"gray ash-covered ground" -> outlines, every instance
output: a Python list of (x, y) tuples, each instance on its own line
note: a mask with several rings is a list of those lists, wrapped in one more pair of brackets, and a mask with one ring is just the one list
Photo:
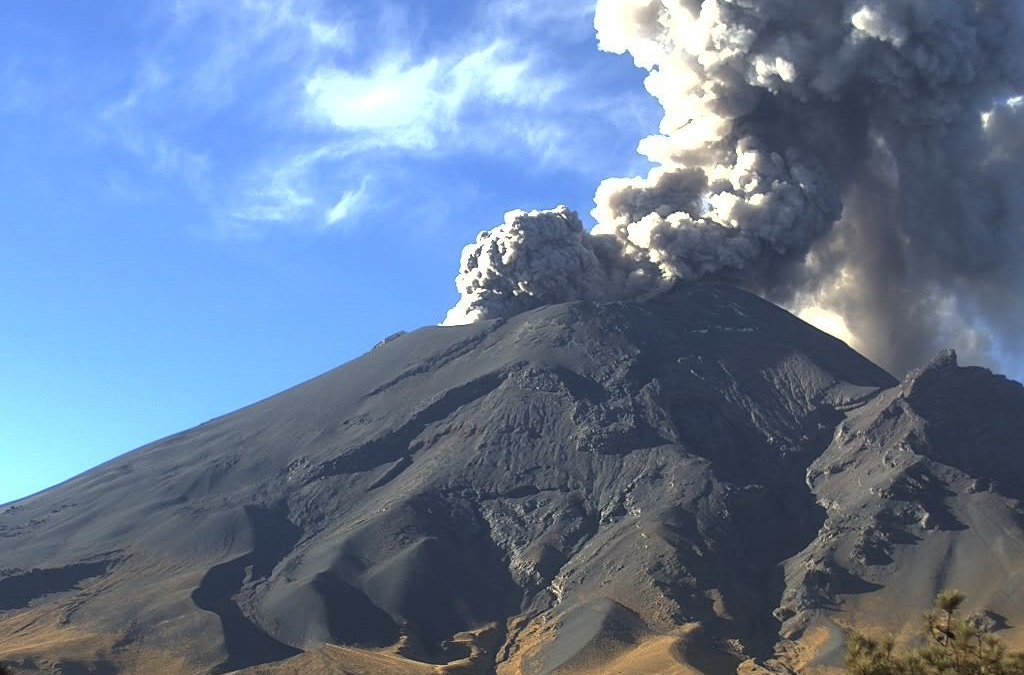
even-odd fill
[(478, 669), (508, 673), (601, 672), (595, 664), (691, 626), (674, 657), (710, 671), (730, 670), (746, 658), (770, 660), (778, 647), (820, 629), (835, 630), (836, 610), (862, 611), (878, 624), (877, 605), (903, 606), (912, 621), (940, 587), (957, 585), (1004, 617), (1024, 619), (1024, 590), (1016, 579), (1024, 551), (1021, 510), (1024, 389), (979, 368), (959, 368), (950, 353), (900, 383), (843, 344), (750, 294), (725, 286), (695, 283), (647, 302), (569, 303), (466, 326), (428, 328), (398, 336), (343, 367), (250, 407), (124, 455), (51, 490), (0, 508), (0, 656), (54, 671), (60, 654), (33, 653), (14, 638), (15, 617), (53, 613), (58, 628), (112, 637), (102, 664), (113, 672), (133, 672), (127, 651), (171, 653), (195, 672), (224, 672), (284, 660), (327, 643), (370, 649), (394, 648), (407, 659), (443, 665), (471, 655)]

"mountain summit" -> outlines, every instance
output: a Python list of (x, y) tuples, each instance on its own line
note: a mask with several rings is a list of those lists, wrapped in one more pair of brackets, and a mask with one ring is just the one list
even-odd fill
[(0, 658), (28, 670), (58, 673), (498, 673), (502, 675), (570, 673), (709, 673), (828, 666), (842, 656), (842, 627), (857, 620), (894, 629), (914, 623), (937, 589), (956, 585), (1012, 627), (1024, 622), (1023, 556), (1024, 388), (979, 368), (960, 368), (949, 352), (901, 383), (838, 341), (750, 294), (725, 286), (692, 283), (648, 302), (568, 303), (465, 326), (427, 328), (390, 339), (349, 364), (262, 402), (124, 455), (55, 488), (0, 508)]

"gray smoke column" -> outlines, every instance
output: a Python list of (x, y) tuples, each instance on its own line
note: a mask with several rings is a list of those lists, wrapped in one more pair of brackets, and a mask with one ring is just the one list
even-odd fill
[(508, 213), (504, 224), (482, 235), (464, 251), (457, 285), (462, 297), (445, 322), (458, 323), (514, 314), (539, 305), (575, 299), (635, 298), (656, 294), (680, 279), (724, 278), (797, 311), (815, 308), (841, 315), (858, 348), (897, 374), (922, 363), (940, 346), (954, 344), (967, 359), (987, 360), (993, 350), (1019, 347), (1024, 331), (1024, 113), (1024, 1), (1015, 0), (597, 0), (595, 23), (601, 49), (629, 55), (648, 72), (646, 87), (665, 109), (659, 132), (641, 141), (638, 150), (656, 165), (647, 177), (605, 179), (597, 189), (592, 233), (568, 209)]

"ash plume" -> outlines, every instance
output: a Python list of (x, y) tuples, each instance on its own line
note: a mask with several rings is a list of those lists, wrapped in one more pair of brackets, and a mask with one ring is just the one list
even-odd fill
[(681, 279), (726, 279), (796, 311), (817, 307), (843, 317), (856, 347), (897, 374), (922, 363), (941, 346), (955, 345), (966, 359), (990, 360), (995, 351), (1021, 345), (1024, 326), (1022, 255), (1024, 243), (1024, 2), (1007, 0), (598, 0), (594, 20), (601, 49), (630, 56), (649, 73), (644, 84), (665, 110), (658, 134), (642, 139), (637, 150), (655, 164), (647, 177), (608, 178), (596, 189), (593, 231), (589, 233), (571, 210), (515, 212), (464, 250), (457, 285), (462, 297), (444, 323), (460, 323), (514, 314), (541, 305), (575, 299), (622, 299), (654, 295)]

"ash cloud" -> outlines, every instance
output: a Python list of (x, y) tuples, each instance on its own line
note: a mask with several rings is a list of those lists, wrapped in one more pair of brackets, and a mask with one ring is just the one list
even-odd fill
[(896, 374), (923, 363), (941, 346), (955, 345), (967, 360), (990, 361), (993, 351), (1021, 346), (1024, 337), (1024, 103), (1024, 2), (1005, 0), (597, 0), (595, 25), (601, 49), (630, 56), (649, 73), (644, 84), (665, 110), (658, 134), (643, 139), (637, 149), (656, 165), (646, 177), (608, 178), (597, 187), (593, 215), (598, 224), (589, 233), (571, 210), (515, 212), (464, 250), (457, 285), (462, 297), (445, 322), (459, 323), (514, 314), (539, 305), (575, 299), (643, 298), (661, 292), (679, 279), (724, 278), (798, 312), (814, 306), (844, 318), (856, 347)]

